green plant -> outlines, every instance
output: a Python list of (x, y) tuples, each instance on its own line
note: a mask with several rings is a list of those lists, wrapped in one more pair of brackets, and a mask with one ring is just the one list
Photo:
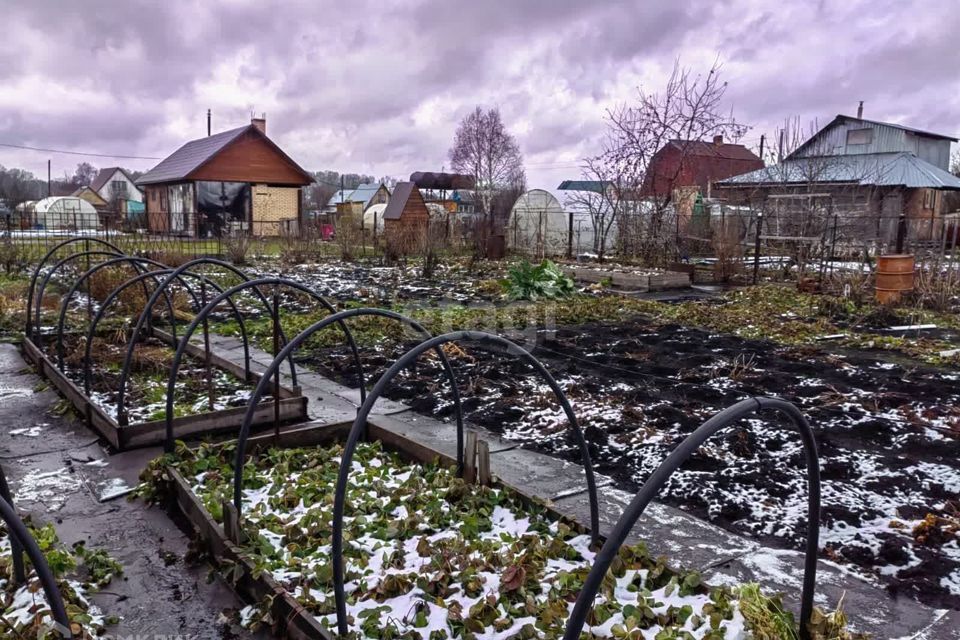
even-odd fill
[(556, 264), (549, 260), (545, 259), (540, 264), (535, 266), (525, 260), (509, 269), (507, 277), (501, 284), (508, 297), (515, 300), (530, 300), (563, 298), (572, 295), (575, 291), (575, 284)]

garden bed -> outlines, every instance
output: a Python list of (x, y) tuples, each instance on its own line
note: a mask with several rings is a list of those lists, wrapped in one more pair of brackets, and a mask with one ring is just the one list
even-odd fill
[(676, 271), (630, 271), (611, 267), (607, 268), (597, 266), (593, 267), (565, 267), (564, 270), (574, 281), (592, 284), (608, 284), (613, 287), (633, 292), (657, 291), (689, 287), (691, 283), (690, 274)]
[[(103, 633), (106, 626), (116, 623), (115, 619), (90, 602), (89, 597), (122, 573), (122, 567), (101, 550), (91, 550), (79, 543), (69, 550), (61, 544), (52, 525), (48, 524), (37, 528), (28, 526), (57, 581), (75, 637), (93, 637)], [(0, 524), (0, 596), (2, 600), (2, 636), (16, 638), (43, 637), (43, 633), (49, 633), (53, 626), (53, 615), (38, 578), (30, 565), (26, 564), (27, 572), (25, 584), (15, 585), (13, 579), (11, 545), (7, 529)]]
[[(174, 340), (170, 335), (154, 328), (152, 339), (138, 345), (139, 364), (135, 362), (128, 381), (125, 402), (128, 423), (122, 425), (118, 418), (117, 393), (122, 347), (110, 342), (110, 335), (95, 339), (102, 341), (91, 366), (93, 383), (89, 397), (84, 390), (81, 339), (75, 334), (63, 338), (67, 354), (80, 354), (71, 360), (70, 355), (62, 372), (55, 363), (56, 355), (44, 353), (29, 339), (23, 339), (24, 354), (94, 429), (116, 449), (123, 450), (162, 443), (166, 436), (166, 390)], [(208, 392), (203, 346), (191, 343), (187, 348), (188, 356), (178, 376), (173, 428), (176, 438), (194, 437), (234, 430), (239, 427), (246, 411), (247, 399), (261, 376), (252, 371), (248, 382), (242, 366), (213, 354), (210, 358), (213, 395)], [(264, 398), (257, 408), (252, 424), (257, 425), (303, 421), (307, 418), (306, 397), (281, 385), (279, 389), (279, 411), (275, 411), (273, 397)]]
[[(583, 530), (510, 486), (483, 487), (465, 483), (453, 475), (446, 457), (370, 424), (367, 429), (374, 442), (358, 446), (346, 498), (345, 541), (347, 610), (352, 637), (425, 639), (462, 638), (558, 638), (595, 555)], [(209, 545), (222, 571), (254, 602), (240, 613), (243, 624), (253, 627), (263, 623), (294, 637), (330, 638), (337, 624), (332, 590), (331, 539), (332, 497), (342, 451), (334, 441), (343, 436), (344, 429), (325, 427), (286, 432), (282, 437), (291, 448), (257, 450), (246, 466), (240, 545), (232, 542), (223, 534), (224, 504), (232, 494), (233, 445), (178, 450), (178, 457), (160, 461), (145, 472), (141, 494), (154, 499), (172, 487), (178, 504)], [(622, 548), (585, 628), (596, 638), (697, 638), (737, 640), (773, 622), (792, 626), (792, 619), (752, 586), (708, 589), (695, 572), (677, 571), (639, 545)]]
[[(797, 403), (809, 418), (817, 435), (824, 479), (822, 555), (843, 564), (872, 581), (936, 607), (960, 608), (960, 533), (957, 498), (960, 488), (960, 375), (934, 368), (893, 364), (859, 353), (836, 355), (676, 326), (662, 326), (637, 321), (564, 327), (533, 349), (566, 391), (591, 445), (598, 470), (615, 478), (626, 488), (636, 488), (681, 440), (714, 413), (749, 395), (773, 395)], [(802, 447), (795, 433), (759, 418), (712, 439), (666, 486), (659, 499), (723, 526), (776, 546), (799, 547), (806, 526)], [(476, 349), (448, 352), (457, 371), (468, 420), (527, 446), (575, 461), (579, 454), (566, 436), (564, 416), (541, 381), (520, 364)], [(442, 380), (438, 363), (425, 357), (417, 367), (403, 372), (387, 395), (425, 414), (452, 420), (452, 406), (445, 386), (430, 394)], [(344, 382), (352, 382), (353, 364), (344, 349), (330, 348), (303, 355), (302, 362)], [(405, 349), (400, 345), (364, 357), (368, 376), (376, 376)]]

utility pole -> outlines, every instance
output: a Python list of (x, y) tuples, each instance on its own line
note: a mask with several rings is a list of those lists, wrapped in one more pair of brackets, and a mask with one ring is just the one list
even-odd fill
[(52, 160), (48, 159), (48, 178), (47, 183), (48, 191), (47, 195), (49, 198), (52, 194), (51, 183), (52, 185), (51, 174), (51, 161)]
[(207, 136), (209, 137), (211, 134), (211, 109), (208, 108), (207, 115)]
[(765, 165), (764, 154), (765, 138), (765, 134), (761, 134), (760, 140), (759, 155), (760, 159)]
[(784, 129), (781, 129), (779, 133), (779, 143), (778, 158), (778, 162), (782, 163), (783, 159), (784, 139)]

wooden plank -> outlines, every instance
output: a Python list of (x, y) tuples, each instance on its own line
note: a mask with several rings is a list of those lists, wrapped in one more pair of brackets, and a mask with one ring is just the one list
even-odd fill
[(476, 431), (472, 430), (467, 430), (465, 438), (465, 456), (463, 477), (465, 481), (471, 483), (476, 481), (476, 471), (477, 443), (478, 435)]
[(215, 566), (221, 570), (226, 562), (233, 567), (240, 567), (242, 574), (232, 585), (234, 589), (248, 600), (259, 603), (268, 597), (273, 597), (272, 615), (277, 622), (280, 635), (301, 640), (334, 640), (312, 615), (305, 611), (292, 595), (282, 587), (265, 571), (257, 573), (251, 561), (244, 557), (240, 548), (225, 537), (221, 528), (207, 512), (186, 481), (174, 467), (168, 467), (174, 487), (176, 505), (191, 523), (210, 553)]
[[(235, 407), (229, 409), (192, 416), (182, 416), (174, 419), (174, 434), (176, 438), (181, 439), (201, 434), (213, 434), (225, 431), (238, 431), (247, 407)], [(120, 428), (119, 433), (120, 444), (124, 448), (133, 448), (162, 443), (166, 437), (166, 421), (158, 420), (144, 423), (133, 424)], [(284, 422), (301, 421), (307, 418), (306, 397), (284, 399), (280, 401), (281, 418)], [(256, 427), (273, 423), (273, 401), (258, 404), (255, 411), (252, 426)]]
[(489, 443), (484, 440), (479, 440), (477, 444), (477, 464), (478, 484), (485, 486), (489, 486), (492, 482)]

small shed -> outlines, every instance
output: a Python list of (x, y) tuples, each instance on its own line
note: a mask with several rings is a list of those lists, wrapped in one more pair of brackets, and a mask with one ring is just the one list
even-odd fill
[(402, 182), (397, 184), (383, 214), (384, 224), (384, 230), (388, 241), (396, 252), (403, 253), (408, 252), (425, 231), (429, 223), (430, 216), (429, 211), (421, 194), (413, 182)]
[(100, 228), (100, 222), (98, 212), (91, 203), (84, 199), (76, 197), (53, 196), (38, 201), (33, 208), (34, 224), (39, 228), (47, 230), (87, 230)]

